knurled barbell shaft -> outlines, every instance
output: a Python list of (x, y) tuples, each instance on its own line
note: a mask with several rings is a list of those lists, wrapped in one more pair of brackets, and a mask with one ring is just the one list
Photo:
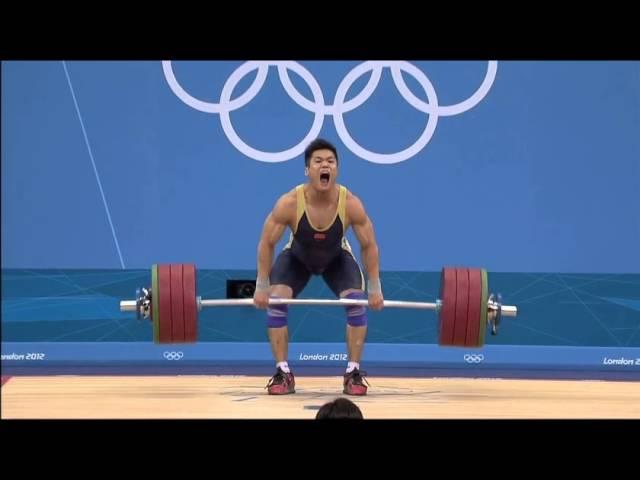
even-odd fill
[[(368, 300), (348, 299), (298, 299), (276, 298), (271, 298), (268, 303), (272, 305), (286, 304), (299, 305), (343, 306), (368, 306)], [(246, 299), (231, 299), (209, 300), (202, 300), (200, 304), (204, 307), (228, 306), (233, 305), (245, 306), (248, 305), (255, 305), (251, 297)], [(384, 306), (394, 308), (438, 309), (436, 303), (413, 302), (384, 300)]]
[[(269, 298), (269, 305), (293, 304), (294, 305), (313, 305), (336, 306), (368, 306), (368, 300), (348, 299), (301, 299)], [(436, 310), (440, 308), (440, 303), (418, 302), (384, 300), (384, 308), (403, 308), (426, 309)], [(235, 306), (253, 306), (254, 302), (252, 298), (236, 299), (199, 300), (199, 306), (204, 307)], [(120, 311), (136, 311), (136, 300), (120, 301)], [(503, 316), (517, 316), (517, 306), (502, 305), (500, 308)], [(493, 310), (498, 310), (498, 304), (490, 301), (487, 305), (488, 309)]]

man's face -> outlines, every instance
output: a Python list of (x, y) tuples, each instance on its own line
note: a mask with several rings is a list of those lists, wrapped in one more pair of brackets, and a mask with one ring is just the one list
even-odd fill
[(331, 150), (327, 149), (321, 149), (313, 152), (309, 162), (309, 166), (305, 168), (305, 173), (309, 178), (310, 185), (315, 189), (321, 191), (330, 191), (335, 185), (338, 173), (337, 159)]

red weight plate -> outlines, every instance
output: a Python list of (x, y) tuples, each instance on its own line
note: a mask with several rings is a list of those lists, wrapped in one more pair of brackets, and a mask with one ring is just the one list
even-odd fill
[(465, 346), (470, 347), (482, 347), (480, 336), (481, 308), (482, 286), (482, 277), (480, 269), (468, 269), (469, 281), (469, 286), (467, 324), (467, 329)]
[(444, 267), (441, 272), (440, 302), (442, 302), (439, 314), (439, 344), (442, 346), (448, 346), (453, 344), (454, 327), (455, 323), (456, 297), (456, 290), (457, 286), (456, 277), (456, 268)]
[(171, 269), (170, 265), (158, 265), (158, 289), (159, 321), (159, 343), (163, 344), (168, 343), (172, 343), (172, 313), (171, 296), (172, 292), (171, 287)]
[(171, 275), (171, 304), (172, 320), (171, 339), (172, 343), (184, 343), (185, 338), (184, 329), (185, 324), (184, 319), (183, 280), (183, 264), (176, 264), (174, 265), (170, 265)]
[(469, 282), (468, 269), (464, 268), (456, 268), (456, 281), (455, 318), (455, 322), (453, 336), (453, 346), (465, 346), (467, 328), (467, 324), (469, 292)]
[(184, 311), (184, 337), (185, 342), (197, 342), (197, 331), (198, 315), (196, 293), (196, 268), (194, 264), (185, 264), (183, 267), (183, 289)]

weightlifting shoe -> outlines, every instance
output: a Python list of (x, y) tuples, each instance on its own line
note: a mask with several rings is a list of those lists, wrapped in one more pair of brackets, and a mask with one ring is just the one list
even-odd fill
[(276, 372), (270, 380), (265, 388), (267, 388), (270, 395), (279, 395), (290, 394), (295, 393), (295, 379), (293, 373), (285, 373), (282, 369), (278, 367)]
[(343, 383), (344, 388), (343, 393), (351, 395), (357, 395), (359, 396), (366, 395), (367, 391), (367, 385), (369, 385), (365, 378), (366, 372), (361, 371), (357, 368), (349, 373), (345, 373)]

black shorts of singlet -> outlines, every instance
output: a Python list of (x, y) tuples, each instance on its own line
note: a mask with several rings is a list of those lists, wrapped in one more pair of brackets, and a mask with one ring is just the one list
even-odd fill
[[(364, 278), (359, 265), (353, 256), (349, 251), (343, 249), (321, 274), (328, 286), (337, 297), (344, 291), (350, 289), (364, 290)], [(288, 247), (280, 252), (271, 270), (270, 281), (271, 285), (281, 284), (289, 286), (293, 292), (293, 298), (297, 297), (307, 284), (312, 274), (311, 270), (294, 255)]]

